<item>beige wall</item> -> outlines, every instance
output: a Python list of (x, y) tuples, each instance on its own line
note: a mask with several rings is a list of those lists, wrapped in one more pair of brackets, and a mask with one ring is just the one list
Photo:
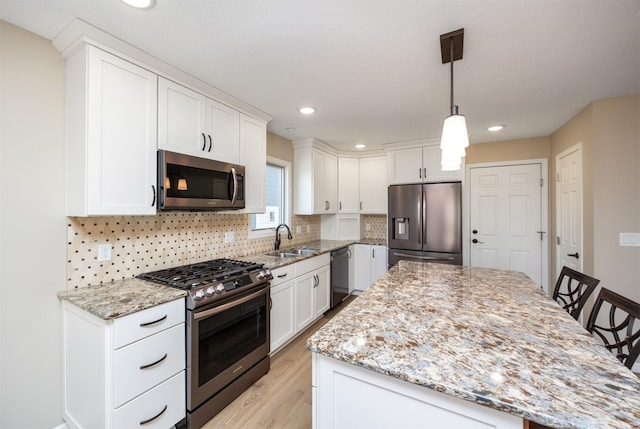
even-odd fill
[[(618, 292), (636, 301), (640, 301), (640, 247), (619, 247), (619, 232), (640, 232), (640, 134), (640, 94), (595, 101), (585, 108), (552, 135), (552, 154), (554, 162), (557, 154), (579, 142), (583, 143), (584, 245), (584, 271), (600, 279), (601, 285)], [(554, 195), (551, 201), (555, 201), (555, 189), (551, 189)], [(591, 306), (587, 305), (585, 313), (590, 311)], [(555, 233), (555, 220), (553, 216), (553, 230)]]
[(294, 156), (293, 151), (293, 146), (291, 141), (277, 135), (267, 132), (267, 155), (293, 163)]
[(0, 428), (52, 428), (62, 423), (60, 305), (55, 293), (65, 288), (66, 220), (64, 215), (65, 63), (51, 42), (0, 20), (0, 91), (1, 95), (0, 118), (0, 280)]
[(534, 138), (495, 142), (470, 145), (467, 149), (467, 154), (465, 160), (465, 164), (472, 164), (490, 162), (498, 162), (531, 159), (549, 159), (551, 142), (550, 137), (540, 137)]

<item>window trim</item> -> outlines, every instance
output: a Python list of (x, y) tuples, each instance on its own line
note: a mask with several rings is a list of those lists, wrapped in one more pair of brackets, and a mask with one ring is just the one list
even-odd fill
[[(267, 155), (266, 162), (268, 164), (272, 164), (284, 168), (284, 177), (283, 179), (284, 183), (283, 222), (290, 226), (291, 214), (291, 162)], [(275, 229), (273, 228), (254, 231), (251, 228), (251, 218), (249, 218), (248, 227), (248, 238), (253, 239), (271, 237), (275, 237)], [(249, 214), (252, 216), (256, 214)]]

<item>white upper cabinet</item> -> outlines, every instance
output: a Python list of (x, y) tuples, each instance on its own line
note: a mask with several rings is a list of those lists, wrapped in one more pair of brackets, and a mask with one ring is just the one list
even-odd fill
[(240, 116), (239, 112), (186, 87), (164, 78), (160, 77), (158, 85), (158, 148), (162, 149), (236, 164), (240, 163)]
[(299, 215), (326, 214), (336, 214), (338, 209), (337, 186), (337, 159), (334, 155), (307, 144), (300, 145), (294, 144), (294, 214)]
[(90, 45), (85, 45), (67, 60), (67, 88), (66, 215), (71, 216), (134, 215), (147, 215), (156, 213), (157, 76), (149, 71)]
[(266, 209), (265, 204), (266, 158), (266, 122), (241, 114), (240, 119), (240, 164), (245, 165), (245, 208), (242, 212), (249, 213), (264, 213)]
[(338, 213), (359, 213), (360, 209), (359, 186), (360, 181), (359, 168), (359, 158), (352, 158), (340, 157), (338, 161)]
[(359, 164), (359, 175), (360, 213), (365, 214), (387, 214), (387, 160), (385, 156), (370, 157), (361, 158)]
[(438, 144), (417, 147), (388, 150), (387, 155), (388, 177), (388, 184), (418, 183), (443, 181), (452, 180), (462, 180), (464, 166), (459, 171), (442, 171), (440, 163), (441, 151)]

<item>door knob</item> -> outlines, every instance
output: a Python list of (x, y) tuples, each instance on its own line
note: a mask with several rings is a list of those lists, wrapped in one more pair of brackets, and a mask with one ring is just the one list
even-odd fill
[(579, 253), (577, 252), (572, 254), (567, 254), (567, 256), (577, 258), (575, 259), (579, 259)]
[(477, 234), (479, 232), (475, 229), (473, 230), (472, 231), (473, 234)]
[(484, 244), (484, 242), (481, 242), (474, 238), (472, 241), (472, 243), (476, 244), (477, 243)]

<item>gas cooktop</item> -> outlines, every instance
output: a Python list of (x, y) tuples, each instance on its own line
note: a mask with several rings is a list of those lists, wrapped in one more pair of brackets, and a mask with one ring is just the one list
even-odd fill
[(187, 307), (191, 309), (210, 304), (224, 297), (228, 297), (230, 293), (236, 294), (241, 290), (267, 282), (273, 278), (269, 270), (262, 264), (223, 258), (186, 265), (140, 274), (138, 278), (151, 281), (160, 284), (185, 290), (188, 292)]

